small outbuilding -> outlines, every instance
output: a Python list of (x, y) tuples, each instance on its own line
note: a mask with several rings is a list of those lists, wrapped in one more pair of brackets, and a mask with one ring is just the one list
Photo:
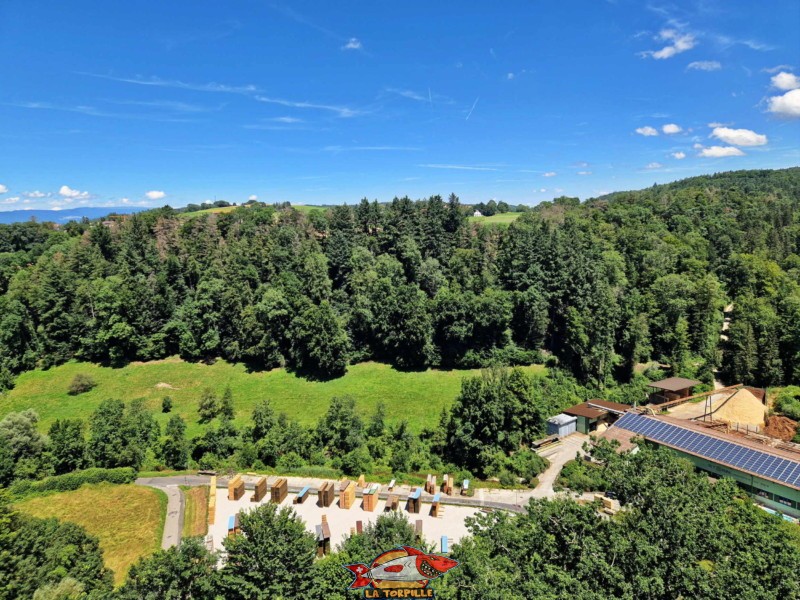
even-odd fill
[(562, 413), (548, 419), (547, 426), (547, 435), (556, 435), (560, 437), (565, 437), (577, 431), (577, 418), (578, 417)]
[(649, 400), (651, 404), (659, 404), (672, 401), (691, 396), (693, 387), (703, 384), (699, 381), (680, 377), (671, 377), (666, 379), (650, 383), (649, 387), (653, 389), (649, 396)]
[(563, 410), (564, 414), (577, 418), (576, 427), (577, 431), (584, 434), (588, 434), (598, 431), (603, 431), (608, 426), (612, 424), (622, 415), (632, 407), (628, 405), (598, 399), (593, 399)]

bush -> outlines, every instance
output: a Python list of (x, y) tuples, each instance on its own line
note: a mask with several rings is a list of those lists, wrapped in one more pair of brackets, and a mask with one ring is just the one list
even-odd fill
[(534, 480), (549, 467), (550, 463), (547, 459), (530, 450), (523, 450), (515, 453), (512, 457), (510, 462), (514, 473), (529, 483)]
[(89, 391), (97, 385), (93, 378), (84, 374), (76, 374), (69, 386), (69, 395), (78, 395)]
[(170, 396), (166, 396), (162, 399), (162, 403), (161, 410), (162, 408), (162, 413), (168, 413), (172, 410), (173, 402)]
[(584, 460), (579, 459), (567, 462), (562, 469), (557, 481), (558, 487), (567, 488), (577, 492), (598, 491), (605, 491), (608, 486), (603, 475), (603, 469), (600, 465)]
[(85, 484), (93, 484), (105, 482), (116, 484), (126, 484), (131, 483), (136, 479), (137, 471), (130, 467), (121, 467), (112, 469), (92, 468), (56, 476), (51, 476), (39, 481), (23, 480), (12, 485), (10, 489), (11, 494), (18, 497), (33, 494), (52, 491), (60, 492), (76, 490)]
[(800, 387), (796, 386), (786, 386), (778, 395), (775, 400), (775, 410), (794, 420), (800, 420)]
[(278, 458), (276, 467), (280, 471), (294, 471), (306, 465), (305, 462), (301, 456), (294, 452), (288, 452)]
[(513, 473), (505, 469), (500, 472), (499, 477), (499, 482), (502, 487), (507, 488), (512, 488), (516, 487), (519, 483), (518, 478)]

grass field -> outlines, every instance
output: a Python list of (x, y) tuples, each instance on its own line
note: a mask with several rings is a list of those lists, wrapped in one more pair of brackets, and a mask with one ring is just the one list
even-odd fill
[[(193, 218), (193, 217), (217, 213), (227, 213), (247, 205), (237, 205), (239, 206), (217, 207), (186, 213), (179, 213), (179, 217), (185, 219)], [(314, 210), (325, 210), (330, 207), (325, 206), (305, 205), (292, 205), (293, 208), (298, 211), (307, 214)]]
[(97, 484), (84, 486), (74, 491), (45, 495), (31, 498), (15, 504), (15, 508), (24, 513), (43, 518), (54, 517), (62, 521), (71, 521), (85, 528), (88, 533), (98, 538), (103, 552), (106, 565), (114, 571), (114, 582), (118, 585), (123, 581), (131, 565), (141, 557), (150, 554), (160, 547), (166, 511), (166, 495), (155, 489), (132, 485)]
[(496, 214), (489, 217), (468, 217), (469, 222), (484, 224), (493, 224), (503, 226), (507, 226), (521, 216), (522, 213), (514, 213), (510, 212), (508, 213)]
[[(173, 400), (173, 413), (181, 415), (187, 422), (187, 435), (192, 436), (204, 428), (198, 424), (197, 404), (202, 390), (208, 386), (220, 396), (229, 384), (233, 393), (237, 424), (247, 423), (256, 402), (263, 398), (269, 398), (276, 411), (286, 413), (306, 425), (314, 424), (325, 413), (333, 396), (352, 395), (364, 417), (369, 417), (379, 400), (385, 402), (390, 423), (406, 418), (414, 431), (437, 425), (442, 407), (449, 407), (459, 392), (463, 376), (479, 374), (479, 370), (400, 372), (388, 365), (370, 362), (349, 366), (346, 376), (326, 382), (308, 381), (282, 369), (262, 372), (248, 372), (244, 365), (218, 361), (212, 365), (186, 362), (174, 357), (146, 363), (134, 363), (122, 368), (104, 367), (89, 363), (72, 362), (46, 370), (34, 370), (20, 375), (13, 390), (0, 397), (0, 418), (9, 412), (33, 408), (40, 415), (40, 429), (45, 430), (58, 418), (86, 418), (106, 398), (116, 398), (126, 401), (143, 397), (163, 427), (170, 415), (161, 413), (161, 399), (168, 394)], [(77, 373), (88, 374), (98, 385), (89, 392), (76, 396), (68, 395), (69, 384)], [(543, 373), (546, 369), (541, 366), (524, 367), (529, 373)]]
[(183, 492), (185, 504), (182, 537), (206, 536), (208, 528), (208, 505), (209, 499), (208, 494), (209, 490), (209, 486), (200, 486), (194, 487), (184, 486), (180, 486)]

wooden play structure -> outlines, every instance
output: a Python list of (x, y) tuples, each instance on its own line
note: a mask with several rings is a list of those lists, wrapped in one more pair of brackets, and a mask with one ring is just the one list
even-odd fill
[(389, 484), (388, 487), (388, 491), (391, 492), (392, 492), (396, 484), (396, 480), (394, 479), (392, 479)]
[(228, 483), (228, 500), (235, 501), (240, 500), (243, 496), (245, 492), (245, 485), (242, 479), (240, 474), (236, 474)]
[(333, 482), (323, 482), (318, 489), (318, 498), (317, 505), (320, 507), (329, 507), (333, 504), (335, 496), (335, 487)]
[(286, 478), (278, 478), (271, 488), (271, 502), (276, 504), (280, 504), (286, 497), (288, 493), (288, 482)]
[(362, 495), (363, 503), (363, 510), (370, 512), (374, 511), (377, 505), (379, 497), (380, 487), (378, 484), (372, 484), (369, 488), (365, 489)]
[(436, 493), (433, 498), (430, 513), (432, 517), (440, 517), (440, 494)]
[(385, 511), (399, 511), (399, 497), (395, 494), (390, 494), (387, 499), (385, 507)]
[(304, 503), (308, 496), (310, 489), (308, 485), (301, 489), (301, 490), (297, 495), (294, 500), (294, 504), (300, 504)]
[(356, 522), (356, 533), (358, 534), (362, 534), (363, 532), (363, 521), (359, 520), (357, 521)]
[(364, 489), (362, 488), (364, 488), (366, 484), (365, 482), (365, 478), (364, 474), (361, 474), (358, 479), (357, 482), (357, 487)]
[(267, 477), (262, 477), (257, 480), (255, 485), (254, 492), (251, 498), (251, 502), (258, 502), (262, 500), (266, 495), (267, 491)]
[(446, 474), (443, 476), (442, 491), (445, 495), (453, 495), (453, 481), (449, 474)]
[(355, 500), (356, 483), (350, 480), (346, 480), (341, 482), (340, 486), (339, 503), (341, 509), (350, 509)]
[(469, 486), (470, 485), (470, 481), (468, 479), (464, 479), (462, 484), (461, 491), (461, 495), (466, 496), (470, 496), (473, 494), (472, 493)]
[(209, 484), (209, 496), (208, 513), (208, 517), (207, 521), (209, 526), (214, 525), (215, 523), (216, 495), (216, 476), (211, 476)]
[(436, 493), (436, 483), (437, 479), (435, 475), (428, 474), (425, 486), (425, 493), (432, 494)]
[(420, 520), (416, 520), (415, 529), (415, 535), (418, 542), (422, 540), (423, 538), (423, 522), (420, 518)]
[(328, 524), (326, 515), (322, 515), (321, 524), (316, 526), (317, 540), (317, 556), (322, 557), (330, 553), (331, 549), (330, 539), (331, 537), (330, 529)]
[(407, 502), (407, 511), (410, 513), (419, 513), (420, 511), (421, 500), (420, 500), (422, 489), (420, 488), (413, 488), (411, 493), (408, 497)]

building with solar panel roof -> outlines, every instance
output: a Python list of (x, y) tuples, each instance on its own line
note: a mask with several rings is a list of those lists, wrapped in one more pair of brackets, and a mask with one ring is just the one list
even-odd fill
[(670, 448), (693, 463), (696, 467), (717, 477), (729, 477), (754, 496), (761, 504), (800, 519), (800, 452), (797, 445), (778, 442), (768, 443), (745, 436), (726, 432), (700, 422), (683, 420), (661, 415), (653, 416), (630, 411), (620, 418), (600, 437), (616, 440), (622, 444), (622, 449), (629, 449), (633, 447), (631, 440), (638, 436), (650, 442)]

